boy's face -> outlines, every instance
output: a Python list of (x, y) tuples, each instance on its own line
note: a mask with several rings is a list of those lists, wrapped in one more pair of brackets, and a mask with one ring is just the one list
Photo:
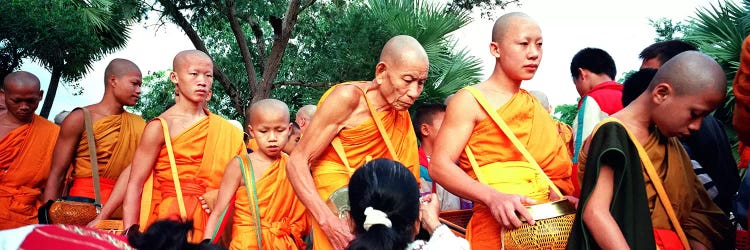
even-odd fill
[(208, 58), (201, 57), (199, 56), (189, 55), (182, 64), (170, 74), (170, 78), (176, 86), (178, 93), (188, 99), (197, 103), (204, 102), (210, 98), (213, 80), (213, 62)]
[(714, 91), (706, 91), (694, 94), (676, 95), (672, 93), (665, 96), (663, 100), (656, 100), (657, 105), (652, 114), (652, 119), (662, 134), (666, 136), (672, 136), (685, 137), (700, 129), (702, 119), (712, 111), (721, 103), (724, 97), (723, 93), (719, 93)]
[(300, 139), (301, 134), (300, 129), (293, 128), (290, 136), (288, 141), (284, 147), (282, 151), (289, 155), (296, 146)]
[(269, 157), (274, 158), (280, 155), (288, 140), (291, 127), (288, 115), (285, 115), (280, 112), (272, 111), (268, 112), (260, 111), (254, 114), (253, 121), (250, 127), (250, 131), (253, 137), (257, 141), (259, 151)]
[(432, 118), (432, 122), (427, 124), (423, 124), (423, 131), (421, 131), (423, 135), (422, 138), (424, 140), (429, 140), (434, 142), (435, 139), (443, 121), (445, 116), (445, 112), (439, 112), (435, 114), (434, 114)]

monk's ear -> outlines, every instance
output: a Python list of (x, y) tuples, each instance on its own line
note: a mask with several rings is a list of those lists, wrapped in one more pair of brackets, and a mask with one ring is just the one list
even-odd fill
[(42, 100), (44, 93), (43, 89), (42, 91), (41, 89), (38, 93), (38, 96), (39, 100)]
[(424, 124), (424, 123), (419, 126), (420, 132), (422, 135), (422, 137), (428, 136), (430, 131), (427, 125), (427, 124)]
[(175, 71), (171, 71), (169, 77), (169, 78), (173, 83), (177, 84), (178, 82), (177, 75)]
[(248, 131), (252, 136), (253, 132), (253, 128), (252, 125), (248, 124), (247, 127), (248, 127)]
[(381, 61), (376, 66), (375, 72), (376, 78), (376, 82), (378, 85), (383, 83), (385, 79), (386, 75), (386, 72), (388, 67), (386, 63)]
[(672, 86), (668, 83), (664, 82), (658, 84), (653, 88), (652, 93), (652, 98), (654, 103), (659, 104), (663, 103), (663, 102), (671, 96), (674, 95), (674, 90)]
[(489, 48), (490, 46), (490, 51), (493, 56), (493, 57), (498, 58), (501, 56), (500, 49), (500, 47), (498, 43), (496, 42), (491, 42)]

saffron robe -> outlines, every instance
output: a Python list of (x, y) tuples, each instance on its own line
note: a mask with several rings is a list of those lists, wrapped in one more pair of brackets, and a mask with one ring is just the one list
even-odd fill
[[(571, 160), (565, 143), (560, 139), (557, 124), (548, 113), (531, 94), (521, 88), (506, 104), (495, 110), (512, 130), (516, 136), (563, 194), (571, 194), (574, 190), (571, 180)], [(488, 164), (502, 162), (525, 162), (524, 158), (520, 152), (489, 116), (484, 120), (478, 123), (473, 129), (467, 145), (476, 157), (476, 161), (480, 167)], [(500, 238), (502, 226), (494, 218), (486, 205), (479, 203), (475, 203), (474, 212), (467, 227), (467, 239), (473, 249), (500, 249), (502, 244)], [(508, 176), (508, 183), (519, 181), (518, 185), (508, 185), (508, 189), (499, 191), (527, 196), (541, 203), (548, 201), (549, 189), (546, 182), (537, 176), (538, 170), (534, 168), (507, 168), (501, 173), (485, 173), (483, 175)], [(471, 178), (477, 178), (464, 151), (459, 158), (459, 165)], [(532, 185), (519, 185), (527, 182)]]
[[(262, 249), (305, 249), (305, 244), (301, 237), (308, 232), (306, 208), (297, 197), (291, 184), (287, 178), (286, 169), (287, 155), (283, 153), (280, 158), (272, 163), (267, 169), (260, 179), (256, 181), (256, 189), (259, 201), (258, 205), (260, 212), (262, 234)], [(235, 209), (232, 239), (229, 249), (233, 250), (258, 249), (256, 236), (255, 217), (251, 212), (251, 206), (255, 206), (248, 198), (247, 186), (252, 186), (252, 182), (239, 187), (235, 194)], [(249, 166), (245, 154), (241, 154), (246, 173), (249, 174)]]
[[(719, 245), (732, 233), (730, 223), (720, 208), (714, 204), (695, 175), (689, 158), (682, 145), (676, 137), (666, 137), (660, 134), (654, 127), (649, 138), (641, 144), (648, 155), (656, 171), (661, 178), (665, 191), (669, 198), (678, 220), (689, 239), (697, 240), (710, 249), (714, 249)], [(622, 231), (629, 231), (635, 241), (629, 241), (631, 248), (639, 246), (640, 242), (654, 236), (646, 236), (638, 234), (649, 233), (636, 228), (645, 225), (628, 225), (628, 223), (640, 224), (645, 223), (642, 214), (627, 210), (633, 209), (642, 210), (646, 208), (650, 211), (651, 225), (656, 229), (674, 230), (650, 178), (644, 170), (634, 146), (627, 135), (622, 125), (605, 124), (600, 129), (609, 142), (601, 144), (592, 141), (589, 147), (589, 152), (581, 152), (581, 166), (578, 173), (583, 185), (579, 208), (583, 209), (596, 181), (599, 173), (587, 173), (590, 169), (598, 172), (601, 162), (586, 164), (589, 153), (612, 147), (616, 152), (608, 152), (604, 150), (594, 158), (600, 157), (605, 153), (617, 154), (619, 149), (626, 162), (622, 166), (633, 171), (640, 169), (646, 196), (641, 198), (639, 194), (626, 194), (641, 189), (632, 185), (639, 185), (638, 181), (624, 182), (615, 186), (615, 190), (622, 190), (613, 196), (612, 210), (621, 210), (618, 216), (626, 216), (623, 224), (619, 224)], [(617, 175), (621, 171), (618, 166), (612, 166), (615, 170), (615, 181), (628, 177)], [(576, 230), (586, 230), (585, 225), (580, 219), (574, 226), (580, 228)], [(614, 143), (626, 146), (625, 148), (613, 147)], [(574, 231), (574, 235), (586, 231)], [(642, 202), (644, 197), (647, 204)], [(589, 164), (595, 168), (588, 168)], [(612, 142), (617, 139), (621, 142)], [(579, 211), (578, 216), (583, 213)]]
[[(312, 176), (319, 194), (324, 201), (335, 191), (348, 185), (349, 180), (354, 171), (371, 159), (384, 158), (393, 159), (373, 119), (368, 119), (355, 127), (341, 130), (334, 138), (340, 139), (350, 168), (346, 166), (330, 144), (320, 156), (311, 163)], [(419, 157), (416, 137), (408, 111), (397, 111), (392, 109), (376, 113), (382, 123), (385, 131), (389, 135), (396, 154), (399, 161), (413, 173), (417, 181), (419, 181)], [(324, 249), (333, 249), (327, 237), (320, 228), (316, 220), (311, 215), (310, 220), (313, 226), (313, 249), (319, 250)], [(320, 99), (318, 109), (332, 90), (339, 85), (330, 88)]]
[(32, 121), (13, 130), (0, 140), (0, 230), (15, 228), (38, 223), (37, 211), (41, 203), (41, 191), (46, 183), (49, 174), (54, 146), (59, 133), (59, 127), (53, 123), (35, 114)]
[[(185, 205), (187, 219), (193, 221), (194, 230), (188, 241), (195, 243), (200, 242), (209, 215), (202, 209), (198, 197), (211, 190), (218, 189), (226, 165), (235, 156), (246, 151), (242, 132), (224, 119), (210, 112), (208, 116), (193, 124), (178, 135), (171, 138), (175, 161)], [(158, 219), (174, 219), (181, 218), (167, 150), (164, 144), (153, 169), (153, 180), (145, 181), (140, 214), (141, 221), (148, 219), (149, 224)], [(144, 209), (144, 205), (149, 203), (152, 209)], [(149, 225), (141, 225), (143, 229)], [(158, 190), (153, 190), (154, 186)]]
[[(95, 139), (100, 180), (100, 187), (102, 198), (102, 203), (106, 203), (119, 176), (124, 169), (131, 163), (145, 126), (145, 121), (139, 116), (124, 111), (122, 114), (108, 116), (96, 121), (93, 125), (93, 132)], [(71, 165), (73, 166), (73, 184), (68, 195), (92, 198), (94, 198), (94, 190), (87, 133), (84, 132), (78, 145), (75, 158)]]
[(746, 122), (750, 120), (750, 35), (744, 39), (740, 53), (740, 64), (732, 86), (735, 99), (735, 104), (733, 118), (733, 125), (737, 132), (738, 138), (747, 145), (750, 144), (750, 123)]

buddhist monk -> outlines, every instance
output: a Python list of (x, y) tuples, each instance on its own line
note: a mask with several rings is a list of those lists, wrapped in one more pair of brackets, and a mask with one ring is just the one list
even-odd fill
[(314, 105), (303, 105), (297, 112), (295, 116), (295, 121), (298, 125), (299, 126), (301, 131), (304, 132), (312, 120), (314, 114), (316, 110), (316, 106)]
[[(306, 249), (301, 235), (307, 231), (306, 209), (297, 198), (291, 185), (287, 179), (286, 170), (287, 156), (282, 150), (289, 138), (291, 127), (288, 106), (281, 101), (273, 99), (265, 99), (251, 105), (252, 113), (249, 129), (258, 143), (259, 149), (249, 154), (244, 152), (240, 154), (227, 165), (222, 180), (216, 207), (208, 219), (204, 239), (212, 238), (214, 229), (222, 214), (234, 197), (235, 210), (233, 219), (232, 240), (229, 249), (261, 249)], [(256, 220), (260, 220), (261, 232), (257, 231)], [(259, 232), (261, 237), (257, 238)]]
[[(688, 51), (677, 55), (662, 66), (651, 81), (647, 90), (611, 119), (603, 121), (585, 143), (581, 156), (581, 166), (585, 166), (582, 183), (581, 203), (567, 249), (643, 249), (652, 248), (656, 245), (663, 249), (728, 249), (718, 244), (732, 233), (731, 225), (719, 207), (713, 203), (695, 174), (689, 157), (678, 138), (687, 136), (699, 130), (702, 119), (720, 104), (725, 97), (726, 85), (724, 73), (719, 65), (708, 56), (696, 51)], [(661, 183), (669, 202), (658, 195), (656, 190), (657, 182)], [(648, 172), (649, 164), (653, 165), (655, 180)], [(671, 208), (675, 215), (673, 224), (667, 211)], [(638, 154), (639, 146), (644, 149), (643, 154)]]
[[(144, 120), (139, 116), (125, 111), (124, 106), (135, 106), (141, 92), (142, 76), (138, 67), (131, 61), (124, 59), (113, 59), (105, 70), (105, 90), (103, 98), (99, 103), (87, 106), (91, 116), (99, 175), (99, 181), (102, 205), (106, 203), (113, 190), (115, 183), (122, 172), (131, 162), (145, 125)], [(72, 176), (73, 181), (68, 195), (94, 199), (95, 195), (92, 174), (91, 158), (82, 109), (75, 109), (63, 120), (53, 156), (53, 161), (43, 200), (55, 200), (63, 194), (64, 181), (69, 168), (73, 167)]]
[[(542, 33), (536, 22), (523, 13), (514, 12), (501, 16), (495, 23), (489, 50), (497, 60), (490, 78), (471, 87), (488, 101), (488, 110), (483, 109), (468, 88), (458, 91), (449, 101), (443, 123), (437, 137), (429, 174), (439, 184), (452, 193), (475, 201), (474, 213), (467, 228), (467, 237), (473, 249), (500, 249), (502, 245), (500, 237), (503, 229), (522, 226), (516, 211), (533, 225), (533, 220), (523, 205), (541, 203), (561, 198), (553, 194), (552, 187), (539, 171), (540, 166), (563, 194), (569, 194), (574, 191), (571, 181), (571, 160), (565, 145), (559, 137), (555, 121), (531, 94), (520, 88), (521, 82), (534, 76), (542, 57)], [(466, 147), (472, 151), (480, 170), (491, 164), (509, 162), (520, 162), (516, 165), (505, 165), (484, 172), (484, 176), (493, 179), (506, 177), (508, 181), (500, 184), (479, 182), (466, 152)], [(499, 128), (490, 117), (488, 112), (496, 112), (509, 127), (537, 163), (539, 167), (526, 160), (521, 152)]]
[(37, 223), (37, 210), (41, 203), (41, 192), (45, 185), (49, 174), (54, 145), (58, 135), (59, 127), (53, 123), (34, 113), (43, 95), (38, 78), (29, 72), (20, 71), (11, 73), (4, 78), (3, 86), (0, 90), (0, 96), (4, 97), (7, 112), (0, 113), (0, 230), (14, 228)]
[[(176, 95), (176, 104), (147, 124), (133, 160), (123, 207), (123, 221), (125, 228), (131, 229), (131, 225), (138, 224), (146, 227), (150, 220), (168, 218), (194, 221), (195, 230), (189, 237), (191, 242), (200, 242), (208, 214), (202, 209), (198, 197), (207, 192), (218, 188), (226, 165), (235, 155), (245, 151), (242, 132), (226, 120), (208, 111), (204, 104), (210, 95), (213, 81), (213, 63), (210, 57), (201, 51), (189, 50), (178, 53), (173, 60), (173, 70), (170, 74), (170, 80), (174, 83)], [(176, 172), (171, 169), (169, 150), (166, 143), (167, 138), (172, 146)]]
[[(309, 210), (312, 217), (314, 249), (344, 249), (353, 238), (347, 219), (340, 218), (327, 207), (325, 202), (333, 192), (347, 185), (350, 177), (355, 169), (371, 159), (380, 158), (389, 158), (404, 163), (419, 179), (419, 165), (416, 138), (411, 122), (408, 109), (420, 95), (428, 74), (429, 62), (425, 51), (416, 39), (402, 35), (391, 38), (383, 47), (379, 61), (375, 67), (375, 77), (372, 81), (352, 82), (337, 85), (328, 90), (320, 100), (315, 116), (307, 131), (316, 131), (304, 135), (290, 157), (287, 167), (289, 178), (299, 198)], [(382, 124), (382, 130), (377, 127)]]

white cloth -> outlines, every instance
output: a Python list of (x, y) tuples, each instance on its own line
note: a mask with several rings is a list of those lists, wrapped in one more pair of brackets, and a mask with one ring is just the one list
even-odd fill
[(0, 249), (19, 249), (21, 245), (26, 238), (38, 225), (27, 225), (19, 228), (4, 230), (0, 230)]
[(407, 246), (406, 250), (468, 250), (470, 249), (468, 241), (465, 239), (457, 236), (445, 225), (440, 225), (433, 233), (428, 241), (418, 240), (411, 243)]
[(375, 209), (371, 207), (367, 207), (364, 212), (365, 218), (364, 225), (363, 223), (363, 227), (367, 232), (371, 226), (381, 224), (379, 225), (384, 225), (389, 228), (392, 227), (392, 222), (388, 219), (387, 214), (379, 210)]
[[(579, 146), (573, 149), (575, 153), (578, 153), (581, 149), (584, 140), (588, 137), (599, 122), (609, 117), (609, 115), (603, 111), (601, 109), (595, 99), (585, 95), (582, 105), (583, 109), (579, 110), (573, 122), (573, 136), (574, 146)], [(583, 122), (579, 125), (579, 116), (583, 117)], [(578, 130), (579, 126), (582, 126), (582, 130)]]

